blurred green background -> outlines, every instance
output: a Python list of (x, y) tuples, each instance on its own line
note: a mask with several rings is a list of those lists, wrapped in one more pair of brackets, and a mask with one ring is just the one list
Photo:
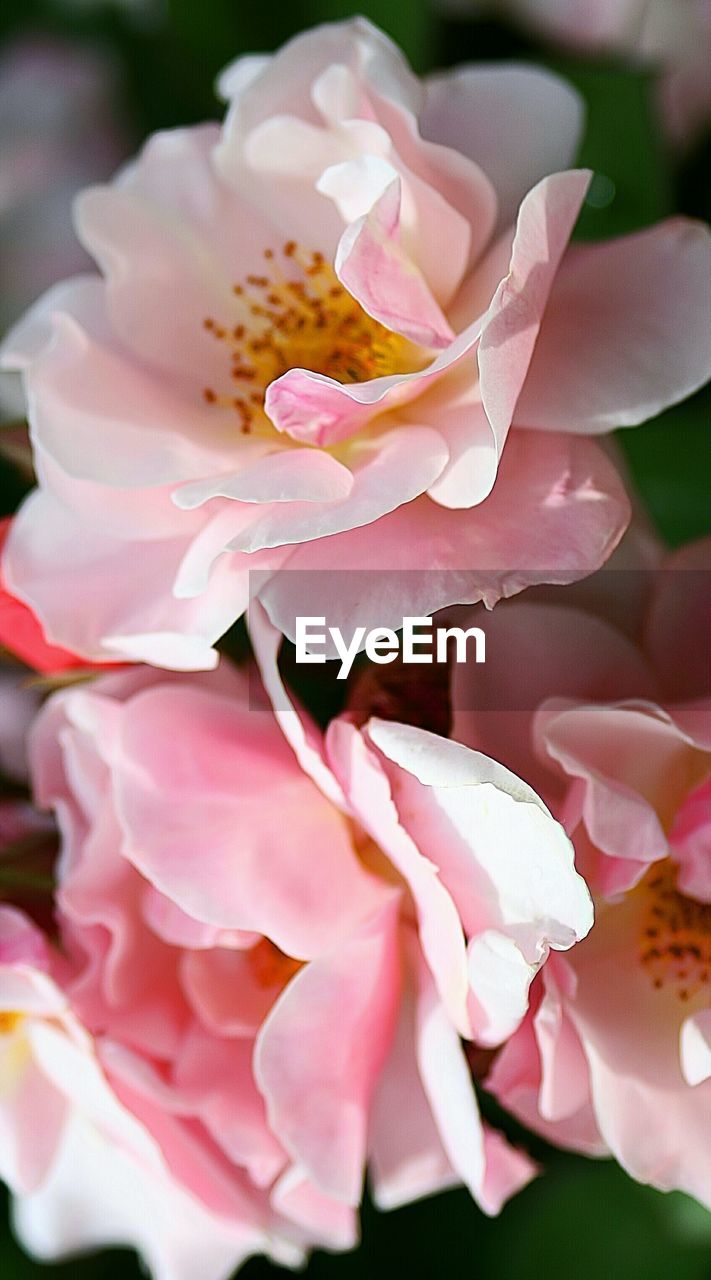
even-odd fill
[[(610, 1162), (592, 1162), (558, 1152), (518, 1133), (541, 1162), (545, 1175), (513, 1201), (498, 1220), (487, 1220), (459, 1190), (385, 1216), (365, 1206), (362, 1247), (350, 1256), (315, 1255), (306, 1272), (311, 1279), (372, 1280), (394, 1274), (470, 1277), (474, 1280), (536, 1280), (540, 1277), (619, 1280), (711, 1280), (711, 1216), (682, 1195), (665, 1196), (634, 1184)], [(295, 0), (290, 4), (247, 4), (237, 0), (158, 0), (148, 7), (136, 0), (102, 4), (91, 0), (3, 0), (0, 9), (0, 59), (26, 37), (69, 41), (107, 56), (113, 67), (110, 107), (119, 123), (121, 153), (129, 154), (149, 131), (219, 115), (212, 87), (216, 73), (239, 52), (273, 49), (297, 30), (320, 21), (350, 16), (353, 10), (339, 0)], [(500, 23), (448, 16), (420, 0), (372, 0), (359, 8), (399, 42), (419, 72), (465, 60), (529, 58), (555, 68), (576, 82), (588, 105), (588, 129), (579, 160), (599, 174), (576, 234), (593, 239), (631, 231), (676, 211), (711, 219), (711, 144), (708, 137), (680, 159), (666, 147), (655, 115), (652, 73), (610, 59), (603, 62), (560, 55)], [(711, 391), (707, 390), (643, 428), (620, 435), (635, 484), (662, 535), (674, 545), (711, 530), (710, 478)], [(7, 1280), (29, 1280), (50, 1274), (61, 1280), (129, 1279), (142, 1273), (131, 1253), (117, 1252), (46, 1268), (26, 1259), (6, 1229), (0, 1236), (0, 1275)], [(13, 511), (26, 485), (9, 461), (0, 459), (0, 498), (3, 514)], [(255, 1259), (241, 1273), (248, 1280), (276, 1275), (270, 1265)], [(0, 264), (4, 231), (2, 188), (7, 152), (0, 156)], [(8, 143), (0, 62), (0, 147)], [(42, 77), (32, 91), (42, 95)], [(0, 277), (0, 302), (7, 286)]]

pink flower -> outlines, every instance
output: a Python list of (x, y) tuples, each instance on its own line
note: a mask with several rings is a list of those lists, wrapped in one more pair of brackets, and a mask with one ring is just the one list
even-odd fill
[(456, 729), (470, 745), (498, 754), (538, 788), (573, 838), (577, 865), (593, 891), (597, 918), (589, 937), (566, 957), (554, 957), (534, 986), (530, 1014), (496, 1060), (487, 1083), (500, 1100), (526, 1122), (560, 1144), (593, 1153), (612, 1152), (632, 1177), (666, 1190), (678, 1187), (711, 1207), (711, 1174), (708, 1161), (711, 1119), (711, 673), (709, 667), (711, 539), (667, 557), (645, 608), (637, 614), (628, 571), (619, 575), (636, 641), (586, 607), (518, 602), (496, 611), (487, 630), (494, 663), (477, 682), (478, 711), (465, 675), (455, 692)]
[[(214, 666), (213, 644), (246, 608), (250, 568), (271, 579), (262, 592), (272, 620), (288, 628), (295, 576), (276, 569), (390, 568), (400, 573), (381, 625), (411, 612), (407, 568), (435, 570), (421, 588), (420, 608), (431, 610), (459, 599), (494, 601), (535, 581), (580, 577), (606, 560), (628, 520), (627, 500), (611, 463), (587, 436), (638, 423), (698, 387), (711, 370), (711, 246), (705, 229), (679, 219), (609, 245), (568, 245), (591, 175), (571, 169), (582, 116), (576, 94), (548, 73), (525, 68), (467, 68), (420, 84), (385, 36), (360, 19), (300, 35), (272, 58), (245, 58), (230, 67), (220, 82), (230, 107), (224, 124), (159, 134), (112, 185), (86, 191), (77, 207), (77, 230), (104, 273), (72, 280), (45, 297), (7, 339), (5, 365), (23, 369), (40, 487), (21, 509), (3, 561), (8, 588), (36, 612), (50, 642), (100, 662), (118, 656), (176, 669)], [(334, 623), (352, 610), (356, 588), (344, 572), (334, 582), (331, 605)]]
[[(76, 655), (47, 643), (40, 625), (31, 609), (7, 590), (0, 571), (0, 643), (12, 653), (36, 671), (58, 673), (77, 667), (87, 668), (87, 661)], [(5, 545), (13, 518), (0, 519), (0, 552)]]
[(251, 1254), (263, 1251), (288, 1264), (299, 1263), (300, 1249), (272, 1238), (268, 1214), (244, 1200), (241, 1215), (214, 1208), (175, 1176), (164, 1151), (138, 1109), (123, 1100), (98, 1056), (96, 1043), (77, 1018), (61, 985), (64, 966), (52, 953), (41, 933), (19, 911), (0, 906), (0, 1174), (15, 1194), (15, 1226), (27, 1247), (39, 1258), (50, 1259), (88, 1247), (126, 1243), (139, 1249), (157, 1280), (190, 1280), (198, 1272), (212, 1280), (227, 1280), (236, 1265)]
[[(354, 1244), (366, 1162), (377, 1202), (387, 1208), (463, 1181), (486, 1213), (493, 1213), (536, 1172), (532, 1162), (481, 1121), (462, 1038), (497, 1045), (525, 1015), (528, 985), (551, 950), (566, 949), (590, 927), (591, 905), (564, 833), (532, 791), (493, 761), (424, 731), (371, 720), (362, 731), (340, 718), (322, 739), (287, 700), (274, 663), (279, 637), (260, 611), (252, 622), (277, 718), (254, 678), (228, 667), (190, 678), (135, 669), (53, 695), (32, 733), (32, 769), (37, 802), (55, 810), (61, 834), (56, 910), (63, 962), (11, 915), (8, 969), (0, 969), (7, 1052), (23, 1062), (21, 1080), (1, 1111), (16, 1155), (7, 1175), (17, 1195), (20, 1230), (31, 1247), (47, 1256), (108, 1238), (135, 1243), (161, 1280), (200, 1275), (225, 1278), (246, 1253), (261, 1249), (293, 1265), (310, 1244), (342, 1249)], [(27, 1118), (44, 1106), (54, 1119), (41, 1148)], [(181, 1233), (168, 1229), (168, 1214), (181, 1219)]]
[(688, 145), (711, 125), (711, 81), (708, 70), (711, 53), (711, 5), (708, 0), (482, 0), (447, 0), (446, 8), (497, 13), (524, 25), (547, 39), (576, 50), (599, 55), (620, 55), (649, 66), (658, 73), (657, 94), (661, 118), (668, 137), (675, 145)]

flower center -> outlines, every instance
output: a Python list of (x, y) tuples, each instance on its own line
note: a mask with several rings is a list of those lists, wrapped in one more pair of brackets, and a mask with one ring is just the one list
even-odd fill
[(656, 989), (674, 985), (680, 1000), (687, 1001), (708, 985), (711, 972), (711, 904), (702, 903), (679, 892), (676, 886), (676, 867), (670, 858), (651, 869), (639, 889), (645, 895), (640, 942), (640, 958)]
[(12, 1011), (0, 1011), (0, 1035), (9, 1035), (13, 1033), (21, 1021), (23, 1016), (20, 1012)]
[(292, 368), (304, 368), (345, 383), (365, 382), (387, 374), (411, 372), (424, 367), (427, 359), (413, 343), (393, 332), (369, 316), (341, 284), (321, 253), (306, 254), (293, 240), (283, 246), (279, 260), (273, 249), (264, 250), (265, 274), (253, 274), (233, 286), (237, 317), (228, 325), (206, 316), (203, 327), (228, 348), (232, 391), (223, 394), (208, 386), (203, 393), (207, 403), (235, 410), (243, 433), (270, 425), (264, 411), (264, 394), (270, 383)]
[(249, 960), (255, 980), (260, 987), (268, 988), (285, 986), (290, 979), (295, 975), (302, 966), (302, 962), (294, 959), (281, 951), (275, 944), (264, 938), (249, 950)]

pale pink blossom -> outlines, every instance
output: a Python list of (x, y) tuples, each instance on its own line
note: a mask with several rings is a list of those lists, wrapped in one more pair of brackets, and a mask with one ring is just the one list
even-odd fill
[[(486, 1213), (493, 1213), (535, 1174), (535, 1165), (481, 1119), (463, 1039), (496, 1046), (522, 1022), (529, 984), (552, 950), (566, 950), (591, 927), (591, 903), (565, 834), (533, 792), (505, 769), (464, 747), (405, 725), (338, 719), (323, 738), (290, 703), (275, 664), (280, 637), (258, 607), (251, 624), (275, 710), (265, 700), (256, 675), (229, 668), (190, 677), (134, 669), (54, 694), (41, 713), (30, 738), (36, 802), (54, 811), (61, 833), (55, 910), (62, 960), (15, 911), (0, 918), (0, 990), (5, 1011), (0, 1044), (19, 1072), (0, 1101), (19, 1231), (32, 1250), (48, 1257), (110, 1240), (135, 1244), (160, 1280), (185, 1280), (196, 1273), (219, 1280), (252, 1251), (264, 1251), (293, 1266), (311, 1245), (343, 1250), (354, 1244), (366, 1165), (376, 1201), (384, 1209), (463, 1182)], [(38, 1143), (36, 1118), (40, 1108), (50, 1118)]]
[(711, 122), (711, 3), (707, 0), (441, 0), (442, 7), (464, 13), (492, 13), (522, 25), (545, 39), (576, 51), (599, 56), (615, 55), (650, 68), (656, 73), (656, 97), (662, 123), (670, 141), (676, 145), (687, 146), (710, 128)]
[[(589, 436), (641, 422), (704, 383), (711, 369), (711, 240), (703, 227), (678, 219), (608, 245), (568, 245), (591, 175), (571, 168), (581, 128), (581, 105), (572, 89), (547, 72), (526, 67), (469, 67), (420, 83), (385, 36), (360, 18), (300, 35), (273, 57), (241, 58), (220, 81), (229, 105), (225, 123), (158, 134), (112, 185), (87, 190), (77, 204), (76, 229), (103, 272), (68, 281), (41, 300), (5, 344), (5, 365), (24, 370), (39, 486), (18, 515), (3, 562), (8, 588), (37, 613), (49, 641), (94, 660), (139, 659), (172, 669), (214, 666), (214, 643), (247, 607), (250, 569), (274, 575), (261, 593), (273, 621), (289, 630), (295, 576), (276, 569), (432, 569), (417, 605), (427, 611), (460, 600), (493, 602), (533, 582), (569, 579), (597, 568), (615, 547), (628, 518), (627, 500), (615, 469)], [(359, 617), (362, 624), (398, 622), (412, 603), (403, 573), (382, 617)], [(330, 610), (338, 623), (356, 604), (351, 578), (334, 577)]]
[[(31, 609), (7, 590), (0, 569), (0, 645), (21, 662), (36, 671), (46, 673), (64, 673), (73, 668), (90, 666), (86, 659), (48, 644), (38, 621)], [(20, 731), (26, 730), (29, 724), (29, 717), (17, 717), (23, 703), (26, 708), (34, 700), (23, 696), (19, 702), (7, 707), (8, 731), (16, 748), (24, 752), (24, 739)], [(4, 547), (12, 522), (12, 516), (0, 520), (0, 553)]]
[[(708, 589), (711, 541), (705, 539), (664, 559), (652, 591), (628, 594), (630, 635), (610, 623), (598, 610), (614, 587), (615, 572), (596, 603), (509, 602), (494, 613), (488, 631), (495, 662), (480, 676), (460, 676), (455, 689), (455, 729), (471, 746), (494, 753), (534, 784), (567, 829), (576, 847), (576, 865), (593, 891), (596, 920), (589, 937), (565, 957), (554, 956), (534, 986), (529, 1015), (496, 1060), (487, 1082), (501, 1102), (555, 1143), (596, 1154), (611, 1152), (634, 1178), (665, 1190), (680, 1188), (711, 1208), (711, 879), (711, 594)], [(629, 581), (629, 570), (618, 575), (621, 592)]]
[(245, 1197), (239, 1214), (207, 1202), (173, 1171), (169, 1157), (127, 1090), (124, 1099), (98, 1054), (96, 1041), (76, 1017), (63, 986), (67, 966), (51, 949), (42, 934), (23, 914), (3, 904), (0, 911), (0, 1172), (14, 1194), (14, 1225), (24, 1243), (38, 1258), (51, 1259), (86, 1248), (122, 1244), (137, 1247), (157, 1280), (191, 1280), (197, 1273), (212, 1280), (227, 1280), (236, 1265), (255, 1252), (266, 1252), (287, 1264), (298, 1265), (301, 1249), (273, 1237), (269, 1212)]

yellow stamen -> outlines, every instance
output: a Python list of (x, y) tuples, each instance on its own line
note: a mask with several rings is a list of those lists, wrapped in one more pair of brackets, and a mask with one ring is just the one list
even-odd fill
[(207, 386), (203, 393), (206, 403), (235, 410), (243, 433), (271, 427), (263, 409), (264, 394), (270, 383), (292, 368), (304, 368), (344, 383), (364, 382), (397, 372), (410, 372), (424, 367), (428, 357), (410, 342), (370, 317), (341, 284), (321, 253), (306, 254), (294, 241), (287, 241), (282, 248), (285, 270), (279, 264), (272, 249), (263, 251), (268, 268), (264, 274), (252, 273), (232, 288), (239, 315), (228, 325), (206, 316), (202, 327), (227, 347), (230, 359), (231, 394)]
[(656, 989), (674, 987), (680, 1000), (686, 1002), (708, 987), (711, 973), (711, 904), (702, 903), (679, 892), (676, 886), (677, 869), (670, 858), (652, 868), (640, 887), (645, 899), (640, 938), (640, 958)]

